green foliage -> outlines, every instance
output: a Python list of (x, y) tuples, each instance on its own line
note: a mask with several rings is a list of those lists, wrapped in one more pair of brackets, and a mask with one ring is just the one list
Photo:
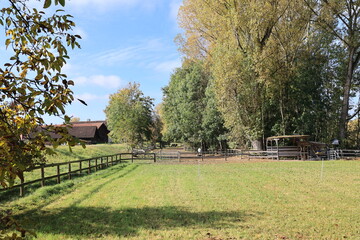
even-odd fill
[[(180, 10), (180, 24), (185, 30), (184, 39), (181, 48), (187, 57), (204, 59), (209, 65), (215, 82), (215, 91), (219, 109), (224, 116), (225, 124), (231, 131), (232, 138), (240, 143), (242, 138), (250, 141), (261, 139), (265, 133), (265, 116), (269, 111), (267, 100), (273, 97), (276, 86), (285, 84), (291, 69), (295, 54), (306, 29), (306, 21), (301, 20), (307, 13), (299, 2), (293, 1), (280, 1), (274, 2), (266, 0), (253, 2), (243, 1), (213, 1), (204, 5), (202, 1), (196, 0), (188, 0)], [(275, 73), (279, 77), (274, 77)]]
[(338, 138), (344, 143), (347, 136), (347, 124), (356, 114), (352, 116), (349, 116), (349, 111), (352, 110), (359, 111), (359, 109), (352, 109), (351, 100), (354, 94), (358, 93), (359, 85), (356, 76), (360, 69), (360, 2), (357, 0), (334, 0), (330, 1), (324, 0), (319, 1), (309, 0), (303, 0), (309, 10), (311, 10), (314, 16), (313, 20), (315, 24), (334, 37), (338, 43), (340, 42), (339, 46), (346, 53), (343, 57), (343, 60), (346, 65), (341, 77), (342, 82), (340, 84), (342, 92), (342, 102), (339, 114), (339, 127)]
[[(229, 129), (231, 140), (248, 145), (251, 141), (254, 147), (268, 136), (276, 134), (310, 134), (317, 140), (328, 141), (336, 136), (337, 129), (342, 129), (343, 113), (348, 117), (349, 98), (354, 97), (358, 87), (351, 79), (353, 74), (357, 71), (360, 58), (359, 47), (359, 29), (358, 19), (360, 8), (357, 1), (350, 0), (342, 1), (314, 1), (310, 0), (300, 1), (281, 0), (277, 1), (262, 0), (256, 1), (208, 1), (205, 5), (202, 0), (186, 0), (180, 10), (180, 26), (186, 31), (177, 40), (186, 59), (193, 61), (203, 61), (213, 78), (217, 106), (224, 118), (225, 126)], [(348, 23), (351, 20), (354, 25)]]
[[(271, 135), (288, 134), (307, 134), (312, 136), (314, 140), (319, 141), (329, 142), (337, 136), (337, 131), (339, 111), (341, 104), (340, 98), (341, 94), (341, 82), (339, 79), (339, 74), (343, 69), (342, 56), (343, 52), (337, 45), (333, 43), (334, 38), (330, 35), (318, 29), (312, 29), (317, 33), (309, 37), (305, 45), (299, 48), (291, 75), (289, 75), (289, 81), (282, 85), (277, 86), (277, 92), (269, 103), (272, 113), (266, 116), (266, 122), (273, 122), (266, 129), (267, 136)], [(275, 111), (280, 107), (282, 111)]]
[(155, 109), (152, 114), (152, 118), (151, 135), (151, 141), (154, 147), (156, 147), (156, 142), (160, 143), (160, 147), (162, 147), (163, 136), (162, 132), (164, 127), (164, 125), (161, 114), (162, 114), (161, 111), (162, 105), (160, 104), (156, 106)]
[[(20, 1), (8, 0), (8, 7), (0, 8), (0, 23), (6, 35), (5, 44), (7, 51), (12, 56), (0, 68), (0, 170), (0, 184), (4, 187), (11, 185), (16, 177), (22, 178), (24, 169), (37, 163), (44, 161), (44, 154), (52, 151), (45, 146), (45, 142), (53, 142), (55, 146), (66, 142), (73, 146), (75, 142), (67, 133), (66, 129), (50, 125), (46, 130), (60, 134), (64, 137), (54, 142), (45, 131), (33, 133), (36, 127), (44, 125), (43, 115), (63, 117), (65, 124), (69, 123), (70, 118), (65, 115), (65, 106), (72, 103), (74, 99), (73, 94), (69, 87), (75, 83), (60, 71), (69, 57), (67, 47), (80, 47), (77, 41), (80, 37), (69, 33), (75, 25), (70, 15), (62, 15), (60, 10), (50, 17), (43, 11), (28, 8), (27, 1)], [(64, 1), (56, 0), (55, 4), (59, 3), (64, 6)], [(45, 7), (49, 6), (52, 1), (45, 1)], [(29, 138), (31, 133), (35, 134)]]
[(200, 136), (201, 132), (202, 113), (204, 109), (204, 95), (208, 80), (202, 71), (200, 65), (192, 64), (178, 69), (172, 75), (168, 86), (164, 88), (164, 118), (167, 125), (167, 138), (177, 141), (194, 142), (198, 143), (202, 140)]
[(168, 86), (164, 88), (163, 116), (166, 127), (165, 137), (169, 140), (174, 141), (180, 141), (188, 143), (192, 146), (201, 146), (205, 148), (210, 147), (218, 147), (219, 143), (217, 139), (220, 135), (224, 134), (225, 130), (223, 126), (223, 120), (221, 115), (217, 110), (212, 87), (210, 84), (210, 76), (203, 68), (202, 63), (190, 62), (185, 63), (172, 74), (170, 82)]
[(228, 138), (228, 131), (225, 127), (224, 122), (223, 115), (219, 112), (216, 99), (214, 85), (210, 82), (207, 87), (205, 92), (205, 96), (204, 100), (206, 104), (205, 108), (202, 114), (202, 137), (207, 146), (211, 148), (215, 148), (226, 149), (227, 142)]
[(134, 83), (130, 83), (127, 87), (119, 90), (118, 92), (111, 95), (110, 98), (109, 103), (105, 110), (107, 121), (111, 139), (116, 142), (124, 142), (129, 144), (132, 148), (143, 143), (145, 141), (151, 139), (152, 115), (153, 99), (145, 96), (139, 88), (139, 84)]

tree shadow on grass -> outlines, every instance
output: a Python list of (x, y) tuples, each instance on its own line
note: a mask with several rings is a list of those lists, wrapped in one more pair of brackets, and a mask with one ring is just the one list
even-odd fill
[[(100, 175), (101, 178), (105, 178), (112, 177), (108, 182), (113, 180), (115, 178), (119, 178), (123, 177), (133, 171), (138, 167), (137, 165), (117, 164), (118, 165), (111, 166), (104, 171), (100, 170), (95, 172), (94, 171), (90, 174), (87, 174), (84, 170), (84, 173), (80, 174), (72, 174), (72, 181), (86, 177)], [(0, 204), (5, 204), (20, 198), (19, 195), (19, 188), (17, 187), (4, 191), (0, 191)], [(38, 182), (25, 186), (25, 196), (31, 195), (37, 192), (37, 191), (41, 191), (41, 184), (42, 183)], [(54, 179), (50, 179), (46, 181), (46, 187), (49, 187), (58, 185), (57, 181), (54, 177)], [(61, 183), (68, 182), (68, 176), (61, 176)], [(118, 175), (123, 169), (128, 171), (122, 173)], [(56, 194), (56, 187), (54, 190), (52, 194)], [(103, 185), (99, 187), (101, 188), (103, 186)], [(50, 191), (52, 189), (47, 189)]]
[(64, 236), (75, 238), (94, 237), (105, 237), (110, 235), (121, 237), (132, 236), (136, 236), (140, 229), (161, 230), (192, 227), (209, 228), (218, 228), (241, 227), (239, 223), (244, 222), (251, 218), (257, 217), (262, 214), (255, 212), (233, 211), (223, 211), (193, 212), (186, 208), (173, 206), (165, 207), (126, 208), (121, 210), (113, 210), (109, 208), (71, 206), (71, 207), (55, 209), (51, 211), (42, 211), (34, 212), (30, 215), (26, 215), (18, 216), (21, 220), (25, 227), (30, 229), (38, 233), (55, 234), (60, 234)]

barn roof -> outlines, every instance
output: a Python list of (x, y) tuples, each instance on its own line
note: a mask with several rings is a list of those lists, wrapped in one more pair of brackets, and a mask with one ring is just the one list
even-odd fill
[[(94, 138), (96, 135), (96, 131), (104, 124), (106, 128), (106, 122), (104, 121), (81, 121), (79, 122), (73, 122), (71, 126), (66, 127), (68, 131), (69, 134), (73, 136), (81, 139), (85, 139)], [(60, 135), (46, 130), (46, 126), (42, 127), (37, 127), (36, 131), (46, 131), (51, 137), (56, 139), (61, 137)], [(65, 125), (57, 125), (55, 126), (61, 127), (65, 127)], [(108, 132), (107, 128), (106, 129)]]
[(98, 128), (100, 128), (104, 123), (106, 126), (106, 122), (104, 121), (80, 121), (78, 122), (73, 122), (71, 123), (73, 127), (79, 127), (90, 126), (94, 126)]
[(95, 136), (97, 128), (96, 126), (74, 126), (76, 127), (72, 127), (68, 128), (68, 130), (69, 134), (78, 138), (92, 138)]

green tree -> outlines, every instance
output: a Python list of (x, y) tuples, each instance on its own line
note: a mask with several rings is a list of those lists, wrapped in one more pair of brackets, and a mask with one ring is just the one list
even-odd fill
[(110, 96), (109, 103), (105, 110), (108, 127), (110, 131), (109, 135), (113, 141), (128, 143), (132, 148), (142, 145), (144, 141), (150, 140), (151, 136), (151, 129), (153, 125), (152, 118), (153, 99), (145, 96), (139, 88), (141, 85), (134, 83), (129, 83), (127, 87), (120, 90)]
[[(304, 38), (309, 18), (309, 11), (298, 1), (281, 0), (275, 1), (266, 0), (252, 1), (239, 0), (235, 1), (216, 1), (186, 0), (180, 10), (180, 26), (185, 29), (184, 38), (178, 38), (183, 54), (192, 59), (202, 59), (208, 64), (215, 81), (215, 90), (219, 108), (224, 117), (226, 127), (230, 129), (233, 138), (239, 141), (245, 139), (252, 143), (253, 148), (261, 148), (261, 143), (265, 133), (265, 117), (270, 111), (268, 101), (276, 95), (278, 86), (284, 86), (292, 73), (296, 53)], [(277, 111), (283, 111), (279, 103)]]
[(337, 41), (341, 41), (341, 45), (348, 55), (344, 58), (346, 62), (346, 71), (344, 71), (342, 78), (342, 100), (341, 111), (339, 115), (339, 130), (338, 137), (343, 140), (347, 137), (347, 123), (355, 116), (360, 109), (355, 109), (355, 113), (351, 116), (349, 116), (349, 110), (351, 109), (350, 102), (352, 94), (354, 90), (355, 78), (356, 72), (359, 71), (360, 55), (360, 2), (357, 0), (322, 0), (318, 1), (312, 0), (304, 0), (307, 6), (313, 13), (315, 22), (326, 31), (336, 37)]
[(224, 120), (222, 115), (218, 109), (214, 86), (211, 80), (206, 88), (205, 95), (205, 108), (202, 114), (202, 124), (203, 140), (206, 144), (207, 147), (212, 148), (224, 150), (227, 148), (227, 137), (228, 131), (224, 124)]
[(189, 143), (193, 146), (201, 144), (202, 136), (202, 130), (201, 126), (202, 120), (202, 112), (206, 106), (203, 101), (205, 94), (205, 90), (207, 85), (208, 79), (204, 72), (202, 70), (199, 64), (187, 64), (181, 68), (176, 69), (172, 75), (168, 86), (163, 89), (164, 93), (164, 120), (167, 126), (166, 138), (175, 141), (180, 141)]
[(161, 115), (161, 108), (162, 108), (161, 104), (160, 104), (156, 106), (155, 109), (152, 114), (152, 119), (151, 136), (151, 140), (154, 147), (156, 147), (156, 143), (160, 143), (160, 147), (162, 147), (163, 135), (162, 133), (164, 124), (163, 123)]
[[(71, 16), (58, 11), (52, 15), (44, 12), (47, 10), (30, 9), (27, 5), (28, 1), (8, 0), (7, 5), (0, 10), (0, 25), (5, 33), (5, 45), (8, 50), (3, 52), (3, 57), (9, 54), (9, 58), (0, 68), (0, 184), (4, 187), (11, 186), (17, 176), (23, 179), (23, 171), (34, 164), (45, 161), (44, 154), (52, 150), (45, 146), (45, 142), (52, 142), (55, 146), (64, 142), (74, 145), (74, 141), (67, 133), (66, 128), (50, 126), (46, 130), (61, 134), (63, 138), (55, 141), (44, 131), (39, 131), (29, 138), (35, 127), (44, 125), (43, 114), (62, 117), (67, 125), (71, 119), (65, 113), (64, 107), (74, 101), (73, 92), (69, 87), (75, 83), (60, 71), (69, 57), (67, 47), (79, 47), (77, 39), (81, 37), (70, 33), (75, 24)], [(44, 8), (51, 6), (51, 1), (44, 0)], [(65, 5), (64, 0), (55, 0), (55, 4)]]
[(223, 126), (222, 115), (218, 112), (213, 93), (209, 88), (210, 75), (204, 69), (201, 62), (185, 62), (182, 67), (177, 69), (171, 77), (169, 85), (163, 89), (164, 93), (163, 108), (163, 117), (166, 128), (165, 137), (169, 140), (187, 142), (193, 147), (200, 146), (205, 149), (212, 146), (217, 147), (218, 143), (217, 138), (222, 134)]

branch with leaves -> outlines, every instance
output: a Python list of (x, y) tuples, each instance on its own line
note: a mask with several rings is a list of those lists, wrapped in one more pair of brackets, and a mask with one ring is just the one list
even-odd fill
[[(75, 26), (71, 15), (65, 14), (63, 10), (58, 10), (50, 16), (44, 11), (53, 4), (64, 6), (66, 0), (44, 0), (44, 9), (29, 9), (27, 0), (8, 0), (8, 6), (0, 9), (0, 26), (4, 29), (6, 53), (10, 55), (9, 60), (0, 65), (0, 185), (7, 187), (12, 185), (17, 177), (23, 177), (22, 173), (26, 168), (45, 161), (45, 154), (53, 152), (45, 143), (50, 143), (56, 146), (62, 143), (76, 145), (76, 140), (67, 134), (66, 127), (70, 121), (70, 117), (65, 114), (65, 107), (74, 101), (73, 92), (70, 87), (75, 84), (61, 71), (69, 58), (68, 49), (80, 48), (78, 41), (81, 37), (70, 33)], [(49, 126), (46, 131), (37, 131), (36, 129), (45, 125), (43, 117), (45, 114), (62, 118), (65, 126)], [(50, 136), (50, 132), (62, 135), (61, 139), (54, 140)]]

